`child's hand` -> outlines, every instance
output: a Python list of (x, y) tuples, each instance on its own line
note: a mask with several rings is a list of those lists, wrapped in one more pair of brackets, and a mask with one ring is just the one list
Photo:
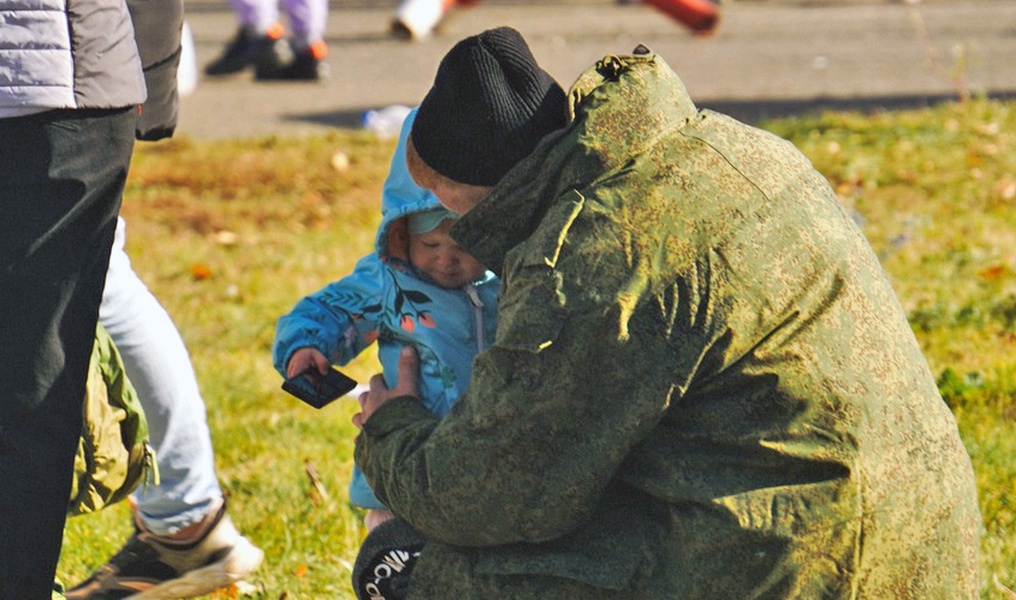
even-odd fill
[(318, 350), (312, 347), (303, 347), (294, 352), (287, 367), (287, 377), (292, 377), (300, 373), (313, 366), (322, 374), (326, 373), (330, 365), (326, 357)]

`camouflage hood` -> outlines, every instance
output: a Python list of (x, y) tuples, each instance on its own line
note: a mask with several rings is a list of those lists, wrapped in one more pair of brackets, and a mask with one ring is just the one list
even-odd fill
[[(527, 237), (547, 206), (546, 202), (569, 190), (586, 188), (597, 184), (602, 177), (615, 173), (626, 163), (652, 152), (654, 146), (698, 118), (698, 111), (680, 79), (655, 55), (622, 57), (608, 56), (580, 77), (568, 93), (571, 126), (546, 137), (536, 151), (509, 173), (484, 204), (491, 206), (499, 204), (499, 198), (510, 195), (533, 201), (519, 203), (520, 214), (490, 231), (479, 232), (468, 240), (472, 249), (485, 265), (500, 265), (506, 251)], [(661, 67), (632, 69), (633, 63), (645, 67)]]

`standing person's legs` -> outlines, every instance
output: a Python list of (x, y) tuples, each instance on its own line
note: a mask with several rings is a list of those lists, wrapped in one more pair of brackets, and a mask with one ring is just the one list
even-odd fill
[(309, 47), (318, 42), (323, 42), (325, 34), (328, 16), (328, 0), (283, 0), (285, 4), (285, 9), (289, 19), (294, 47), (298, 51)]
[(120, 552), (88, 578), (67, 593), (68, 600), (103, 599), (145, 591), (163, 598), (185, 598), (207, 593), (245, 577), (260, 565), (264, 553), (238, 533), (227, 514), (214, 467), (213, 450), (206, 418), (206, 410), (187, 349), (170, 316), (135, 273), (124, 250), (125, 224), (122, 218), (118, 221), (99, 317), (120, 351), (127, 374), (146, 413), (160, 474), (160, 484), (143, 487), (136, 492), (136, 530)]
[(284, 46), (283, 36), (285, 31), (280, 19), (278, 0), (230, 0), (239, 25), (237, 32), (224, 48), (222, 54), (205, 67), (205, 74), (212, 76), (221, 76), (240, 72), (251, 66), (267, 62), (270, 67), (281, 63)]
[(0, 500), (0, 597), (23, 600), (50, 599), (69, 498), (73, 461), (80, 435), (85, 382), (111, 243), (133, 146), (136, 115), (133, 109), (90, 111), (55, 111), (13, 119), (0, 119), (0, 138), (5, 142), (0, 158), (0, 310), (2, 341), (0, 352), (0, 481), (4, 482)]
[(324, 38), (328, 15), (328, 0), (283, 0), (291, 31), (288, 39), (292, 57), (273, 66), (268, 60), (256, 66), (255, 74), (258, 79), (267, 80), (277, 79), (288, 80), (318, 80), (328, 76), (328, 66), (325, 60), (328, 53), (328, 48)]
[(241, 27), (249, 27), (261, 35), (265, 35), (280, 22), (278, 0), (229, 0)]
[(137, 392), (147, 417), (151, 439), (158, 463), (160, 484), (141, 487), (136, 493), (138, 517), (148, 530), (160, 536), (168, 536), (202, 519), (222, 497), (214, 466), (214, 455), (206, 418), (206, 409), (188, 352), (170, 316), (133, 270), (124, 248), (125, 226), (123, 219), (119, 219), (100, 311), (100, 320), (113, 339), (123, 359), (127, 374)]

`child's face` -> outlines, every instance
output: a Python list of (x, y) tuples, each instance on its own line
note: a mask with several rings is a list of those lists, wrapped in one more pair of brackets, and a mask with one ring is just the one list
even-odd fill
[(449, 219), (444, 221), (435, 229), (427, 233), (409, 235), (409, 260), (416, 268), (425, 273), (441, 287), (452, 289), (461, 287), (480, 278), (486, 270), (484, 266), (458, 246), (458, 245), (447, 233), (455, 222)]

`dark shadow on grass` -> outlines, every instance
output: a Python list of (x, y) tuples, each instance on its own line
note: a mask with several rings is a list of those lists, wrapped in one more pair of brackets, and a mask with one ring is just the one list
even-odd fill
[[(856, 112), (868, 114), (925, 108), (944, 103), (957, 101), (957, 96), (950, 94), (935, 95), (889, 96), (855, 98), (819, 98), (803, 100), (784, 100), (732, 101), (718, 100), (697, 102), (699, 108), (707, 108), (730, 116), (747, 123), (756, 124), (764, 120), (796, 116), (812, 116), (827, 112)], [(1016, 90), (987, 93), (985, 97), (997, 100), (1016, 100)]]
[(282, 118), (287, 121), (306, 123), (345, 129), (358, 129), (362, 127), (362, 120), (364, 112), (371, 110), (376, 110), (385, 107), (373, 106), (366, 106), (358, 108), (315, 113), (282, 115)]

